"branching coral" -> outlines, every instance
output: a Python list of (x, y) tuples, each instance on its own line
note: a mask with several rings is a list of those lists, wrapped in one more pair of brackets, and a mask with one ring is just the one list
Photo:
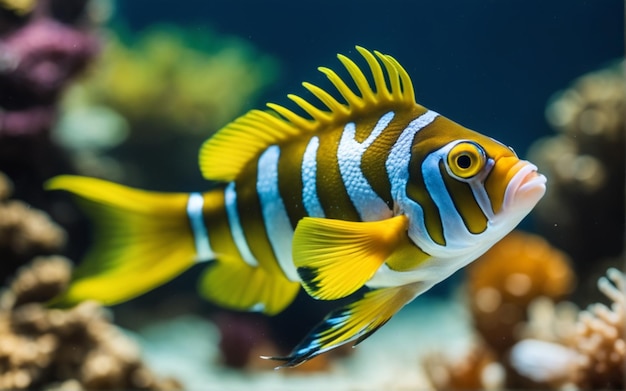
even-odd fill
[(580, 311), (574, 329), (562, 338), (549, 341), (534, 338), (521, 340), (512, 350), (511, 363), (517, 372), (546, 387), (559, 389), (564, 388), (589, 389), (624, 389), (626, 382), (626, 274), (612, 268), (607, 271), (607, 277), (601, 277), (598, 281), (598, 289), (612, 301), (610, 308), (600, 303), (593, 304), (586, 310)]
[(598, 282), (598, 289), (612, 301), (611, 308), (599, 303), (591, 306), (580, 314), (578, 333), (579, 342), (574, 349), (583, 357), (579, 364), (576, 382), (581, 389), (626, 389), (626, 275), (616, 269), (609, 269), (606, 277), (602, 277)]
[(48, 387), (83, 389), (180, 389), (180, 384), (172, 379), (158, 380), (141, 362), (137, 345), (112, 325), (105, 309), (92, 302), (86, 302), (70, 310), (48, 309), (41, 303), (48, 300), (65, 288), (71, 272), (70, 262), (62, 257), (37, 258), (31, 266), (20, 271), (8, 290), (0, 297), (0, 389), (28, 389)]

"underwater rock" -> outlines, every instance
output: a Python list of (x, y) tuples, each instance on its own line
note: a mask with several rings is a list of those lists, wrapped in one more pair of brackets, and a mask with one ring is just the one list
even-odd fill
[(537, 297), (548, 297), (554, 300), (562, 299), (573, 289), (575, 277), (570, 267), (568, 257), (562, 252), (553, 247), (541, 237), (519, 231), (513, 231), (467, 268), (467, 285), (470, 309), (476, 329), (487, 344), (501, 357), (519, 340), (519, 325), (527, 320), (528, 307)]
[(71, 309), (48, 309), (44, 303), (65, 289), (71, 273), (70, 262), (62, 257), (54, 256), (35, 260), (33, 264), (20, 270), (8, 289), (0, 296), (0, 389), (32, 389), (36, 388), (63, 389), (67, 386), (77, 390), (104, 389), (131, 389), (164, 390), (181, 389), (180, 383), (172, 379), (159, 379), (147, 369), (141, 360), (138, 346), (111, 323), (109, 313), (102, 307), (94, 302), (85, 302)]
[(624, 87), (624, 62), (619, 62), (604, 69), (589, 73), (574, 81), (570, 87), (554, 96), (546, 110), (547, 121), (558, 131), (557, 135), (536, 141), (530, 148), (528, 156), (548, 178), (547, 192), (542, 201), (536, 206), (534, 214), (539, 230), (549, 241), (569, 254), (578, 275), (584, 278), (579, 288), (581, 301), (589, 297), (596, 280), (606, 268), (599, 265), (599, 260), (620, 255), (623, 250), (623, 234), (625, 227), (625, 168), (624, 161), (625, 141), (626, 91)]

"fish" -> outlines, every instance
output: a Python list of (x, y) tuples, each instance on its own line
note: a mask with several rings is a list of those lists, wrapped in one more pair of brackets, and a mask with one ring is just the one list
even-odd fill
[(347, 343), (361, 343), (391, 319), (402, 307), (482, 254), (519, 224), (545, 194), (546, 179), (532, 163), (520, 159), (510, 147), (461, 125), (417, 103), (411, 78), (395, 57), (356, 46), (361, 66), (345, 55), (336, 55), (348, 74), (343, 78), (331, 68), (318, 67), (336, 91), (331, 93), (309, 82), (301, 84), (315, 98), (312, 102), (297, 95), (287, 95), (296, 106), (295, 110), (270, 102), (265, 110), (253, 109), (210, 136), (199, 149), (199, 167), (204, 178), (218, 184), (203, 192), (165, 193), (135, 189), (96, 178), (67, 175), (55, 176), (45, 184), (47, 189), (71, 192), (94, 222), (94, 243), (73, 274), (68, 290), (55, 299), (56, 305), (72, 305), (91, 298), (109, 306), (131, 299), (165, 283), (197, 263), (207, 264), (198, 281), (198, 292), (204, 298), (225, 308), (276, 315), (290, 305), (302, 287), (313, 299), (347, 302), (329, 313), (285, 356), (262, 357), (282, 361), (280, 367), (292, 367)]

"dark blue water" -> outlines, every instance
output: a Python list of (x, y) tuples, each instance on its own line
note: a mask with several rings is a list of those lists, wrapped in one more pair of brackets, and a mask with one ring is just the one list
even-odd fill
[(299, 83), (304, 80), (322, 84), (324, 77), (314, 70), (320, 65), (341, 68), (334, 53), (350, 53), (356, 44), (392, 54), (406, 67), (414, 82), (419, 102), (462, 124), (512, 145), (522, 156), (533, 139), (552, 132), (544, 120), (544, 108), (549, 97), (577, 77), (623, 55), (624, 47), (623, 1), (617, 0), (525, 0), (425, 1), (391, 0), (380, 1), (324, 0), (311, 2), (289, 1), (210, 1), (198, 0), (179, 2), (147, 0), (119, 2), (118, 14), (132, 30), (139, 30), (155, 22), (179, 23), (188, 26), (207, 26), (221, 34), (244, 38), (261, 51), (276, 56), (282, 65), (281, 77), (262, 99), (286, 104), (285, 94), (304, 92)]

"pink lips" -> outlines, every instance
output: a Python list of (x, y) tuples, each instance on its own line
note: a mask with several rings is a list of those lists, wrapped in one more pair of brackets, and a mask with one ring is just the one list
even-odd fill
[(529, 191), (535, 188), (542, 187), (545, 189), (546, 178), (541, 174), (537, 173), (536, 168), (528, 173), (522, 180), (516, 192), (524, 192)]

